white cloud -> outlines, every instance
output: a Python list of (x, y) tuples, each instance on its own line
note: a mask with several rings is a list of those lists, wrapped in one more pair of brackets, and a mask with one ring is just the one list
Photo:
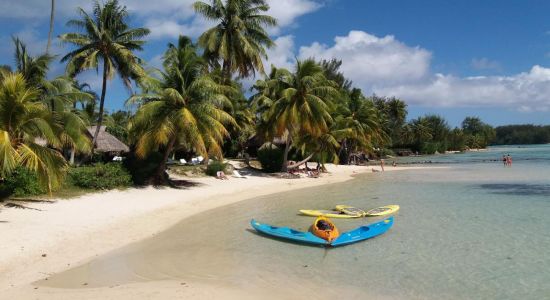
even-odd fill
[(383, 95), (393, 95), (404, 98), (408, 103), (429, 106), (458, 107), (503, 107), (521, 111), (550, 111), (550, 69), (536, 65), (530, 71), (510, 76), (483, 76), (462, 78), (449, 75), (435, 74), (430, 80), (409, 84), (375, 88), (374, 92)]
[(271, 64), (279, 68), (286, 68), (291, 70), (295, 64), (295, 60), (294, 37), (290, 35), (285, 36), (281, 36), (274, 40), (276, 46), (272, 48), (267, 50), (268, 60), (264, 62), (265, 70), (268, 75), (271, 68)]
[(484, 57), (485, 58), (473, 58), (471, 62), (471, 67), (476, 70), (501, 70), (501, 66), (497, 61), (493, 61), (489, 59)]
[[(348, 35), (335, 37), (333, 45), (326, 45), (315, 42), (308, 46), (302, 46), (299, 50), (299, 59), (314, 57), (318, 60), (335, 58), (342, 60), (341, 70), (355, 85), (363, 90), (365, 94), (374, 93), (379, 95), (400, 97), (408, 103), (417, 105), (447, 107), (501, 107), (525, 112), (550, 110), (550, 68), (536, 65), (527, 72), (506, 76), (488, 76), (462, 77), (446, 74), (435, 74), (431, 72), (431, 52), (419, 47), (411, 47), (399, 41), (393, 36), (378, 37), (362, 31), (350, 31)], [(291, 37), (285, 37), (282, 50), (277, 50), (270, 59), (287, 68), (294, 64), (292, 50), (294, 46)], [(472, 61), (472, 64), (481, 69), (490, 69), (501, 68), (497, 62), (482, 58)]]
[[(212, 26), (212, 24), (197, 16), (191, 5), (197, 0), (120, 0), (121, 4), (126, 5), (129, 11), (137, 16), (148, 27), (152, 30), (151, 38), (176, 37), (180, 34), (195, 36)], [(323, 5), (312, 0), (266, 0), (270, 6), (268, 14), (278, 19), (279, 26), (269, 32), (276, 34), (279, 33), (281, 28), (294, 25), (296, 18), (319, 9)], [(44, 0), (20, 0), (18, 1), (0, 1), (0, 17), (31, 20), (35, 22), (45, 22), (49, 19), (51, 2)], [(56, 20), (78, 17), (76, 7), (81, 7), (88, 12), (92, 9), (92, 0), (57, 0), (56, 5)], [(208, 0), (202, 0), (208, 3)]]
[(426, 77), (429, 72), (431, 53), (419, 47), (410, 47), (398, 41), (391, 35), (380, 38), (362, 31), (350, 31), (347, 36), (339, 36), (334, 39), (335, 43), (331, 46), (315, 43), (309, 46), (301, 47), (299, 53), (300, 58), (314, 57), (318, 59), (328, 59), (336, 58), (342, 60), (341, 71), (353, 80), (356, 84), (367, 87), (372, 85), (393, 83), (394, 84), (419, 80)]

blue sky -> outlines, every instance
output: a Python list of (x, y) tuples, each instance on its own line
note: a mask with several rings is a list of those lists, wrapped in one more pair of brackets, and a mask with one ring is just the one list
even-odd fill
[[(343, 60), (342, 70), (367, 95), (373, 93), (384, 96), (396, 96), (406, 101), (409, 107), (409, 118), (432, 113), (443, 115), (453, 127), (459, 125), (464, 117), (474, 115), (493, 125), (520, 123), (550, 124), (550, 20), (547, 15), (550, 10), (550, 1), (490, 0), (479, 1), (469, 0), (410, 0), (268, 0), (272, 7), (271, 14), (279, 19), (280, 27), (269, 30), (277, 44), (277, 48), (269, 50), (269, 60), (265, 63), (292, 68), (294, 57), (304, 58), (312, 56), (329, 59), (335, 57)], [(193, 0), (120, 0), (132, 11), (132, 21), (135, 25), (149, 27), (152, 31), (144, 52), (139, 54), (153, 66), (160, 66), (160, 57), (167, 43), (174, 40), (179, 33), (195, 37), (212, 25), (194, 14), (190, 6)], [(12, 64), (12, 47), (9, 36), (17, 35), (38, 52), (45, 47), (49, 13), (49, 0), (26, 0), (12, 1), (2, 0), (0, 6), (0, 64)], [(82, 6), (89, 11), (91, 0), (58, 0), (55, 35), (71, 31), (63, 25), (69, 18), (76, 17), (76, 6)], [(109, 85), (107, 107), (112, 110), (121, 108), (128, 95), (118, 80)], [(80, 80), (88, 82), (99, 91), (100, 78), (93, 71), (82, 75)], [(55, 41), (54, 53), (63, 54), (69, 49)], [(63, 65), (55, 65), (51, 75), (62, 73)]]

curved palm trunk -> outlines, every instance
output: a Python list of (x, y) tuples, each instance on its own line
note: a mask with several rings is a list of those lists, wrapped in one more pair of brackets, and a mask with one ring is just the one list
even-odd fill
[(289, 165), (288, 164), (287, 169), (291, 169), (296, 168), (302, 165), (302, 164), (306, 164), (315, 154), (316, 153), (313, 153), (311, 154), (303, 160), (291, 165)]
[(153, 181), (154, 184), (160, 184), (158, 185), (164, 184), (168, 182), (168, 176), (166, 176), (166, 163), (169, 156), (172, 151), (175, 144), (176, 139), (175, 137), (170, 140), (170, 141), (165, 150), (162, 161), (160, 163), (154, 176)]
[(287, 172), (288, 170), (288, 155), (290, 147), (290, 138), (288, 135), (287, 137), (284, 152), (283, 159), (283, 163), (281, 171), (283, 172)]
[(107, 60), (104, 60), (103, 73), (102, 91), (101, 94), (99, 112), (99, 116), (97, 121), (96, 128), (93, 138), (92, 143), (92, 153), (93, 155), (95, 149), (101, 125), (102, 125), (104, 108), (104, 104), (106, 92), (106, 88), (108, 73), (108, 64)]
[(46, 52), (48, 55), (51, 45), (51, 41), (53, 33), (54, 19), (55, 4), (55, 0), (51, 0), (51, 9), (50, 20), (48, 38)]

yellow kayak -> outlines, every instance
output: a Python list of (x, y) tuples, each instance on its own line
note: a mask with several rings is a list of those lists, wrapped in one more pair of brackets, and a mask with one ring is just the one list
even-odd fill
[(382, 216), (394, 213), (400, 209), (399, 205), (392, 205), (384, 206), (372, 209), (366, 212), (360, 209), (356, 208), (352, 206), (344, 205), (336, 205), (336, 210), (337, 210), (348, 215), (357, 215), (358, 217), (369, 216)]
[(316, 217), (323, 216), (331, 218), (354, 218), (363, 217), (360, 215), (349, 215), (344, 213), (340, 211), (328, 210), (299, 210), (300, 212), (301, 213), (308, 216), (312, 216)]
[(387, 215), (392, 214), (398, 211), (400, 207), (398, 206), (400, 205), (386, 205), (388, 206), (383, 206), (378, 208), (372, 209), (366, 212), (365, 216), (383, 216)]
[(339, 211), (348, 215), (359, 216), (357, 217), (362, 217), (366, 215), (366, 212), (363, 210), (352, 206), (344, 205), (336, 205), (335, 209), (338, 211)]

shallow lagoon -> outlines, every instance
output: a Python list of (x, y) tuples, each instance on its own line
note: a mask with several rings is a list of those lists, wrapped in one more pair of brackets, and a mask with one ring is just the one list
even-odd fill
[[(96, 259), (87, 264), (53, 276), (38, 284), (64, 288), (88, 288), (126, 284), (132, 282), (189, 278), (233, 285), (244, 288), (303, 289), (305, 296), (308, 291), (322, 291), (327, 298), (338, 296), (370, 298), (411, 299), (540, 299), (550, 296), (550, 163), (550, 146), (525, 146), (521, 148), (493, 148), (486, 152), (415, 158), (429, 160), (444, 168), (365, 174), (347, 182), (261, 197), (206, 212), (184, 220), (176, 226), (154, 237), (128, 246)], [(249, 221), (253, 217), (262, 222), (293, 227), (305, 231), (314, 219), (297, 215), (298, 208), (329, 208), (343, 203), (367, 209), (387, 204), (399, 204), (401, 208), (390, 231), (373, 239), (340, 248), (328, 249), (294, 244), (261, 236), (250, 230)], [(377, 219), (334, 220), (342, 232)], [(504, 168), (498, 159), (509, 152), (515, 159), (512, 168)]]

